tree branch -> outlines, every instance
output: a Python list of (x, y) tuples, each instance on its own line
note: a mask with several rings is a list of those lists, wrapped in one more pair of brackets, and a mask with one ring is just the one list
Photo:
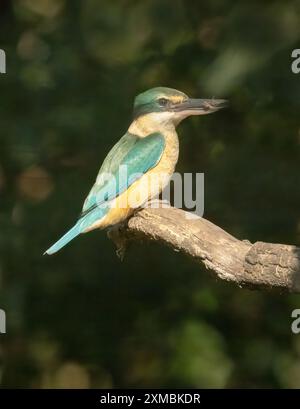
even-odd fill
[(162, 243), (192, 258), (197, 262), (202, 264), (216, 276), (221, 279), (234, 283), (241, 287), (270, 289), (277, 288), (291, 292), (300, 292), (300, 248), (291, 245), (275, 244), (260, 242), (252, 244), (248, 241), (239, 240), (207, 220), (197, 217), (177, 208), (170, 207), (146, 208), (137, 212), (124, 224), (112, 227), (108, 232), (108, 236), (116, 243), (118, 256), (123, 258), (128, 243), (135, 240), (150, 240)]

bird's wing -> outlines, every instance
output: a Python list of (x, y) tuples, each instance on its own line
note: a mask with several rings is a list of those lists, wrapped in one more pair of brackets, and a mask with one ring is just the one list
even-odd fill
[(165, 140), (162, 134), (158, 133), (154, 133), (143, 138), (127, 133), (121, 139), (112, 149), (104, 161), (97, 176), (96, 182), (85, 200), (81, 217), (86, 215), (101, 205), (112, 200), (118, 196), (128, 188), (133, 183), (149, 170), (157, 165), (161, 157), (165, 147)]
[(85, 200), (82, 210), (83, 213), (89, 209), (94, 202), (95, 195), (102, 189), (104, 185), (107, 181), (105, 175), (108, 174), (115, 174), (121, 162), (132, 147), (136, 144), (137, 140), (137, 136), (129, 133), (126, 133), (113, 147), (105, 158), (99, 171), (94, 185), (93, 186)]

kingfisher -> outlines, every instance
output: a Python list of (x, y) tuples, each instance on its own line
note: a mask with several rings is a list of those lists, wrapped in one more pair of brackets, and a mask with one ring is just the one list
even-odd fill
[(133, 212), (158, 196), (168, 183), (174, 172), (179, 154), (179, 142), (176, 127), (182, 120), (192, 115), (203, 115), (215, 112), (227, 105), (227, 101), (223, 99), (198, 99), (190, 98), (184, 93), (174, 89), (165, 87), (155, 87), (140, 94), (135, 98), (133, 112), (133, 120), (126, 133), (113, 147), (104, 160), (94, 184), (83, 204), (82, 211), (75, 225), (43, 254), (50, 255), (58, 251), (77, 236), (95, 229), (103, 229), (126, 220)]

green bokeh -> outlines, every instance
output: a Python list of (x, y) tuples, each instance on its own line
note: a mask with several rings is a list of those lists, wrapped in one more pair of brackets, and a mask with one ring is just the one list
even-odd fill
[(205, 269), (171, 250), (154, 244), (132, 245), (123, 263), (117, 259), (113, 245), (102, 231), (82, 236), (53, 257), (43, 257), (42, 252), (74, 222), (108, 150), (126, 130), (130, 122), (134, 95), (154, 86), (170, 86), (196, 97), (217, 97), (230, 99), (230, 109), (208, 116), (187, 119), (179, 128), (181, 151), (177, 169), (181, 172), (205, 172), (205, 217), (241, 239), (300, 244), (300, 120), (300, 76), (291, 72), (291, 51), (300, 47), (300, 6), (297, 0), (236, 2), (232, 0), (191, 1), (165, 0), (127, 1), (2, 0), (0, 4), (0, 47), (7, 53), (7, 74), (0, 76), (0, 307), (7, 311), (7, 335), (0, 335), (1, 381), (4, 387), (166, 387), (300, 387), (300, 337), (291, 333), (291, 310), (300, 307), (299, 296), (244, 290), (213, 279)]

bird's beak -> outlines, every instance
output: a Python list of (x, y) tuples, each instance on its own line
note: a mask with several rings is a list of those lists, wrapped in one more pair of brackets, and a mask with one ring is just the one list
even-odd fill
[(174, 107), (174, 111), (179, 112), (185, 113), (188, 115), (203, 115), (215, 112), (219, 110), (228, 106), (228, 101), (223, 99), (194, 99), (190, 98)]

